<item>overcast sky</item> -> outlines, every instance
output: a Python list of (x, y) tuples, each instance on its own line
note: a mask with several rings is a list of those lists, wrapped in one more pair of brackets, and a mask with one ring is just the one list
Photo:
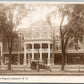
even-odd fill
[[(33, 23), (39, 20), (46, 20), (46, 16), (50, 14), (53, 10), (56, 10), (56, 6), (54, 7), (55, 6), (48, 7), (47, 5), (45, 6), (39, 5), (41, 6), (37, 6), (35, 9), (35, 11), (34, 11), (30, 14), (26, 16), (28, 17), (23, 18), (20, 25), (19, 24), (18, 28), (27, 28)], [(58, 13), (54, 13), (54, 17), (53, 15), (51, 19), (53, 26), (55, 25), (59, 25), (60, 23), (61, 18), (57, 15), (60, 15)], [(68, 23), (67, 22), (67, 19), (65, 17), (64, 24)]]

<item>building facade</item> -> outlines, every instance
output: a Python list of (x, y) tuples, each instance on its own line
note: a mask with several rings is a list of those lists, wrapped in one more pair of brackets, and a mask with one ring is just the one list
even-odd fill
[[(61, 53), (61, 47), (60, 36), (59, 32), (60, 34), (59, 28), (58, 26), (52, 27), (48, 22), (44, 21), (38, 21), (34, 23), (28, 28), (24, 28), (19, 30), (18, 33), (19, 38), (15, 40), (13, 47), (14, 47), (13, 50), (11, 58), (12, 62), (12, 69), (17, 69), (21, 70), (23, 69), (28, 70), (30, 66), (32, 61), (39, 61), (49, 66), (54, 67), (58, 65), (61, 65), (62, 60)], [(68, 48), (67, 51), (67, 57), (66, 61), (67, 60), (66, 64), (69, 65), (77, 65), (79, 64), (84, 65), (84, 52), (83, 54), (84, 49), (84, 45), (82, 44), (80, 44), (81, 50), (80, 48), (77, 52), (74, 48)], [(7, 69), (8, 65), (7, 67), (8, 59), (8, 49), (6, 44), (5, 46), (5, 44), (1, 42), (0, 44), (1, 56), (0, 54), (1, 58), (1, 67), (2, 65), (1, 69)], [(52, 44), (53, 46), (53, 42), (55, 42), (54, 49), (54, 51), (52, 46)], [(51, 54), (54, 53), (54, 56)]]

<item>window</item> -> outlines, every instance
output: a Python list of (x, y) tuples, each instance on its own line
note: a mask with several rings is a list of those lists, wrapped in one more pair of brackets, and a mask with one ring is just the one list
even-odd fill
[(54, 59), (55, 66), (56, 65), (60, 65), (62, 62), (62, 58), (61, 54), (55, 54)]
[(23, 65), (23, 63), (24, 55), (22, 53), (20, 56), (20, 64)]
[(47, 43), (43, 43), (45, 44), (42, 44), (42, 48), (48, 48), (48, 44)]
[(76, 65), (77, 64), (84, 64), (84, 56), (81, 54), (69, 54), (67, 57), (67, 63), (70, 64)]
[(58, 49), (58, 45), (57, 44), (55, 48), (56, 48), (57, 51)]
[(26, 49), (32, 49), (32, 44), (26, 44)]
[(11, 64), (16, 65), (18, 64), (18, 58), (17, 54), (13, 55), (12, 53), (11, 60)]
[(34, 49), (40, 49), (40, 44), (34, 44)]

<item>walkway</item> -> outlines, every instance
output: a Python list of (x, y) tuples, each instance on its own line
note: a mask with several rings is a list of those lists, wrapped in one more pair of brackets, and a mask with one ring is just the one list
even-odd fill
[(38, 75), (43, 76), (65, 76), (63, 75), (67, 76), (65, 75), (74, 76), (84, 76), (84, 72), (82, 70), (81, 72), (77, 71), (51, 71), (53, 72), (47, 71), (39, 71), (41, 72), (35, 71), (10, 71), (4, 70), (6, 71), (0, 71), (0, 75), (3, 75), (1, 76), (6, 75), (20, 75), (18, 76), (22, 75), (26, 76), (24, 75), (29, 76), (40, 76)]

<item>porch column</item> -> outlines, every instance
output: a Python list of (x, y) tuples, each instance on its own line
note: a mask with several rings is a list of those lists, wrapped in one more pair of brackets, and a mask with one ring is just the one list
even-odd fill
[(48, 59), (47, 63), (49, 67), (50, 65), (50, 41), (48, 44), (48, 58), (47, 61)]
[(0, 44), (0, 51), (1, 61), (1, 65), (4, 65), (3, 60), (3, 51), (2, 47), (3, 49), (2, 45), (2, 41)]
[(54, 65), (54, 56), (52, 54), (52, 65)]
[(18, 65), (20, 65), (20, 53), (18, 53)]
[(52, 65), (54, 65), (54, 61), (55, 51), (55, 45), (53, 41), (52, 48)]
[(31, 64), (30, 56), (30, 53), (28, 53), (28, 64), (29, 68)]
[(34, 59), (34, 44), (32, 42), (32, 62)]
[(40, 57), (39, 59), (42, 63), (42, 44), (40, 42)]
[(25, 66), (27, 62), (26, 61), (26, 44), (24, 42), (24, 64)]

